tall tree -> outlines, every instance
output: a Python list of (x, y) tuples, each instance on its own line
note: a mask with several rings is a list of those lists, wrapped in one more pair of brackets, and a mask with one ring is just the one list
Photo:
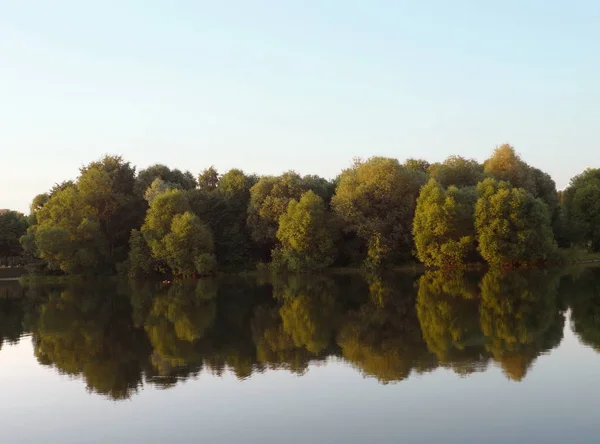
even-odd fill
[(295, 172), (291, 171), (278, 176), (263, 176), (250, 190), (250, 202), (248, 210), (248, 224), (254, 241), (267, 251), (267, 255), (277, 243), (276, 236), (279, 218), (287, 209), (288, 203), (293, 199), (298, 200), (308, 188), (300, 175)]
[(475, 186), (484, 179), (484, 167), (474, 159), (467, 159), (460, 156), (450, 156), (444, 162), (431, 164), (427, 172), (444, 187), (454, 186), (459, 187), (470, 187)]
[(600, 169), (586, 169), (582, 174), (578, 175), (571, 179), (569, 187), (565, 190), (563, 195), (565, 215), (568, 228), (568, 236), (573, 242), (587, 244), (592, 251), (600, 251)]
[(477, 259), (476, 251), (474, 217), (475, 203), (477, 199), (475, 188), (466, 188), (460, 189), (451, 185), (446, 191), (435, 179), (431, 179), (421, 190), (416, 207), (413, 229), (414, 240), (418, 259), (429, 267), (454, 267), (464, 265), (467, 261)]
[(322, 198), (318, 196), (311, 190), (302, 195), (299, 201), (291, 200), (288, 205), (286, 212), (280, 217), (279, 226), (277, 237), (281, 243), (281, 247), (273, 256), (274, 262), (292, 271), (308, 271), (322, 269), (332, 264), (334, 260), (334, 228), (329, 214)]
[(342, 173), (332, 204), (333, 209), (343, 222), (346, 231), (354, 232), (368, 245), (368, 250), (366, 264), (373, 267), (388, 265), (396, 259), (408, 259), (412, 254), (412, 224), (417, 197), (420, 189), (427, 179), (423, 172), (414, 171), (400, 165), (396, 159), (374, 157), (366, 161), (356, 161), (354, 165)]
[(550, 223), (550, 217), (547, 205), (541, 199), (536, 199), (524, 189), (511, 187), (507, 182), (498, 182), (493, 179), (489, 178), (479, 184), (478, 189), (479, 195), (475, 210), (475, 224), (479, 246), (479, 251), (484, 259), (489, 263), (499, 265), (514, 265), (540, 262), (555, 259), (556, 245)]
[(23, 250), (19, 240), (26, 232), (28, 227), (28, 220), (23, 214), (15, 211), (8, 211), (0, 213), (0, 258), (16, 257), (21, 255)]
[(197, 182), (193, 175), (188, 171), (183, 172), (178, 169), (171, 170), (169, 167), (161, 164), (156, 164), (140, 171), (136, 178), (135, 185), (135, 190), (138, 196), (142, 196), (155, 179), (159, 178), (166, 182), (179, 185), (184, 190), (188, 190), (193, 189), (197, 186)]
[(208, 191), (212, 191), (216, 189), (218, 185), (219, 181), (219, 175), (216, 169), (212, 166), (203, 171), (199, 176), (198, 181), (198, 187), (203, 190)]

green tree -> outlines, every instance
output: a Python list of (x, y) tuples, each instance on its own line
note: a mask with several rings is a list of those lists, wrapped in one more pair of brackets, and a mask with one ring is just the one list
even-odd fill
[(103, 235), (98, 218), (94, 209), (90, 205), (86, 205), (82, 195), (76, 187), (72, 186), (56, 193), (49, 200), (36, 214), (37, 223), (31, 227), (31, 236), (24, 236), (22, 240), (26, 246), (32, 238), (37, 253), (41, 259), (47, 262), (49, 268), (73, 274), (90, 273), (102, 268), (108, 261), (109, 257), (108, 245)]
[(413, 226), (413, 233), (418, 259), (429, 267), (454, 267), (464, 265), (466, 261), (476, 259), (476, 252), (474, 218), (475, 203), (477, 199), (477, 194), (473, 188), (465, 188), (461, 189), (451, 186), (446, 190), (433, 178), (422, 188), (418, 198)]
[(117, 264), (126, 258), (131, 230), (139, 225), (143, 217), (143, 202), (134, 194), (135, 168), (118, 156), (106, 156), (102, 159), (91, 163), (81, 169), (81, 174), (75, 183), (68, 182), (55, 186), (49, 194), (49, 198), (35, 213), (35, 221), (28, 235), (22, 240), (30, 252), (35, 251), (51, 268), (60, 269), (68, 273), (83, 273), (87, 274), (114, 271)]
[(424, 173), (428, 173), (428, 171), (431, 165), (428, 161), (421, 159), (409, 158), (404, 162), (403, 166), (410, 170)]
[(199, 176), (198, 181), (198, 187), (205, 191), (213, 191), (217, 188), (219, 181), (219, 175), (216, 169), (212, 166), (203, 171)]
[(512, 146), (504, 144), (495, 149), (491, 157), (486, 160), (483, 165), (485, 173), (500, 181), (509, 182), (514, 188), (522, 188), (535, 195), (535, 181), (531, 174), (529, 165), (521, 159)]
[[(153, 259), (157, 261), (158, 270), (165, 272), (169, 271), (176, 275), (185, 276), (211, 274), (216, 268), (216, 260), (213, 254), (214, 246), (212, 234), (209, 228), (194, 214), (190, 210), (190, 205), (183, 191), (175, 189), (164, 192), (157, 196), (152, 202), (148, 210), (144, 224), (141, 229), (142, 234), (148, 245)], [(130, 256), (130, 261), (132, 266), (138, 263), (138, 259)], [(140, 251), (136, 250), (136, 254)]]
[(248, 212), (248, 226), (250, 227), (253, 240), (270, 251), (276, 243), (276, 235), (279, 219), (286, 210), (289, 203), (292, 199), (298, 199), (307, 190), (301, 178), (296, 172), (288, 172), (278, 177), (270, 176), (263, 176), (250, 190), (250, 202)]
[(460, 187), (471, 187), (475, 186), (484, 179), (484, 167), (474, 159), (466, 159), (460, 156), (451, 156), (441, 163), (435, 163), (430, 166), (427, 172), (445, 188), (452, 186)]
[(144, 199), (150, 204), (159, 195), (169, 190), (174, 189), (181, 189), (181, 185), (174, 183), (166, 182), (160, 178), (156, 178), (152, 183), (147, 189), (144, 194)]
[(130, 238), (130, 245), (128, 261), (128, 267), (127, 272), (131, 278), (146, 277), (152, 274), (155, 268), (155, 264), (149, 247), (141, 232), (138, 230), (132, 230)]
[(563, 198), (566, 221), (568, 228), (568, 236), (570, 240), (576, 243), (588, 245), (591, 251), (600, 251), (600, 169), (586, 169), (582, 174), (578, 175), (571, 179), (569, 186), (564, 192)]
[(174, 216), (171, 226), (171, 231), (163, 238), (165, 256), (164, 257), (174, 274), (184, 276), (191, 276), (196, 274), (205, 275), (213, 273), (217, 267), (216, 260), (213, 253), (214, 249), (213, 238), (209, 228), (201, 222), (198, 217), (189, 212), (185, 212)]
[(281, 249), (274, 256), (274, 261), (280, 261), (280, 265), (292, 271), (305, 271), (322, 269), (332, 264), (334, 260), (334, 229), (328, 212), (322, 198), (310, 191), (302, 195), (299, 202), (293, 199), (289, 202), (287, 210), (280, 218), (277, 237), (281, 244)]
[(403, 167), (394, 159), (379, 157), (374, 157), (366, 161), (356, 161), (354, 165), (342, 173), (332, 204), (333, 209), (343, 222), (345, 231), (356, 233), (368, 247), (367, 264), (374, 267), (388, 265), (397, 259), (408, 259), (411, 255), (413, 246), (411, 233), (416, 201), (420, 189), (426, 180), (426, 174)]
[(5, 258), (21, 256), (23, 250), (19, 240), (26, 232), (28, 227), (28, 219), (22, 214), (15, 211), (8, 211), (0, 213), (0, 259), (4, 257)]
[(540, 262), (551, 260), (556, 257), (556, 245), (550, 223), (550, 216), (546, 204), (533, 196), (523, 189), (511, 187), (507, 182), (498, 182), (493, 179), (489, 178), (479, 184), (478, 189), (479, 195), (475, 210), (475, 223), (479, 251), (484, 259), (490, 264), (503, 265), (513, 265)]
[(172, 170), (166, 166), (161, 164), (156, 164), (140, 171), (135, 180), (135, 184), (134, 188), (137, 195), (143, 197), (145, 192), (155, 179), (159, 178), (165, 182), (179, 185), (180, 188), (184, 190), (190, 190), (196, 188), (197, 182), (193, 175), (189, 171), (183, 172), (178, 169), (174, 169)]
[(500, 181), (504, 181), (509, 183), (516, 188), (522, 188), (536, 198), (539, 198), (548, 205), (552, 227), (558, 229), (559, 217), (559, 213), (558, 194), (555, 183), (548, 174), (536, 168), (529, 165), (517, 154), (512, 146), (506, 144), (496, 148), (491, 157), (484, 162), (484, 170), (486, 174)]

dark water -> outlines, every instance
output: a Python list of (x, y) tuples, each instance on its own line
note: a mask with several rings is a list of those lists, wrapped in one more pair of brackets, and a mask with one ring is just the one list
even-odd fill
[(0, 281), (0, 441), (4, 443), (280, 443), (369, 443), (374, 442), (445, 443), (600, 443), (600, 269), (569, 272), (489, 272), (485, 275), (399, 274), (383, 277), (300, 277), (277, 280), (231, 277), (218, 280), (174, 284), (101, 282), (64, 286), (21, 285)]

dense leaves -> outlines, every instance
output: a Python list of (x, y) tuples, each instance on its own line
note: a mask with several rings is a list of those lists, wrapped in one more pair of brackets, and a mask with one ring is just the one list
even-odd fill
[(280, 249), (274, 253), (273, 260), (277, 265), (293, 271), (307, 271), (323, 269), (332, 264), (334, 260), (334, 243), (335, 229), (322, 198), (310, 191), (303, 194), (299, 202), (295, 200), (290, 201), (287, 210), (280, 218), (277, 237), (281, 244)]
[(396, 159), (375, 157), (365, 161), (357, 161), (353, 166), (342, 173), (332, 203), (333, 209), (343, 222), (345, 230), (355, 232), (368, 245), (367, 264), (375, 268), (388, 265), (396, 259), (408, 259), (412, 252), (412, 224), (417, 197), (420, 189), (427, 179), (425, 174), (400, 165)]
[[(247, 269), (271, 261), (273, 270), (306, 271), (335, 266), (358, 266), (378, 271), (417, 260), (432, 268), (462, 267), (483, 260), (493, 265), (526, 266), (557, 261), (556, 246), (577, 246), (600, 251), (600, 170), (588, 170), (573, 179), (568, 189), (558, 194), (551, 176), (527, 164), (510, 145), (501, 145), (484, 163), (454, 155), (437, 164), (413, 157), (400, 164), (397, 159), (382, 157), (359, 160), (332, 180), (290, 171), (277, 176), (256, 176), (235, 168), (222, 174), (211, 166), (196, 176), (157, 163), (139, 172), (118, 156), (107, 156), (82, 168), (78, 180), (61, 182), (33, 199), (27, 220), (5, 211), (0, 223), (0, 258), (17, 255), (10, 263), (26, 263), (30, 269), (49, 273), (106, 274), (122, 271), (137, 277), (159, 274), (181, 277)], [(23, 234), (24, 220), (30, 227)], [(20, 237), (20, 247), (14, 240)]]
[(478, 185), (479, 197), (476, 204), (475, 213), (475, 225), (477, 233), (479, 251), (484, 259), (491, 264), (506, 265), (513, 265), (521, 263), (537, 263), (556, 259), (556, 247), (550, 222), (550, 217), (547, 205), (539, 199), (535, 199), (532, 195), (522, 188), (514, 188), (506, 182), (498, 182), (490, 178)]
[(460, 189), (453, 186), (445, 190), (435, 179), (431, 179), (422, 189), (417, 201), (413, 229), (417, 256), (421, 262), (430, 267), (448, 267), (463, 266), (466, 262), (475, 260), (476, 242), (475, 229), (473, 224), (475, 203), (477, 196), (474, 188), (466, 188)]

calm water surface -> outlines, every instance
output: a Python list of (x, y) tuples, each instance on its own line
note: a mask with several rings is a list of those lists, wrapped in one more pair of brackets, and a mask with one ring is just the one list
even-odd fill
[(277, 279), (234, 278), (165, 285), (153, 283), (93, 283), (63, 286), (45, 286), (0, 282), (0, 443), (361, 443), (384, 442), (421, 443), (599, 443), (600, 433), (600, 270), (588, 269), (569, 272), (491, 272), (481, 275), (397, 275), (382, 277), (338, 276)]

